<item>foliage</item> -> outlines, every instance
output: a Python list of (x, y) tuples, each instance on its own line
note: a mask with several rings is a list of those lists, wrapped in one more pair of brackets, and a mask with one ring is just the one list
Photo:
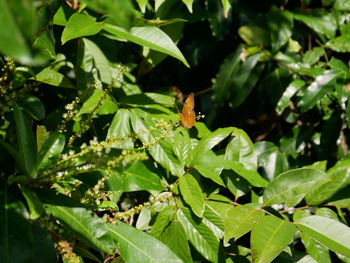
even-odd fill
[[(350, 115), (349, 89), (350, 77), (347, 55), (350, 50), (350, 6), (346, 0), (263, 1), (243, 0), (222, 1), (156, 0), (117, 1), (67, 0), (20, 1), (0, 0), (0, 19), (5, 27), (0, 33), (1, 70), (0, 81), (0, 210), (0, 256), (4, 262), (276, 262), (350, 262), (350, 191), (350, 164), (348, 150)], [(195, 93), (197, 122), (190, 130), (182, 127), (177, 109), (184, 97), (181, 91)]]

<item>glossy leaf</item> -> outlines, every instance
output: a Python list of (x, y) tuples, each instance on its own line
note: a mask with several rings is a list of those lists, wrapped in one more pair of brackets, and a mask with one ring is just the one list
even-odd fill
[(190, 13), (194, 12), (192, 10), (193, 0), (182, 0), (182, 1), (186, 6)]
[(315, 64), (318, 60), (319, 62), (320, 57), (325, 54), (325, 52), (324, 48), (320, 47), (315, 47), (312, 49), (307, 51), (303, 57), (303, 62), (311, 65)]
[(51, 214), (62, 222), (67, 226), (88, 245), (96, 249), (101, 250), (107, 253), (113, 253), (115, 248), (115, 244), (109, 231), (109, 230), (103, 220), (92, 214), (92, 212), (85, 209), (81, 207), (72, 207), (47, 204), (45, 205), (47, 213)]
[(107, 138), (115, 138), (115, 143), (112, 147), (123, 149), (133, 148), (133, 142), (131, 138), (131, 131), (130, 118), (129, 111), (126, 109), (119, 109), (115, 115), (111, 123), (107, 133)]
[(146, 93), (132, 95), (121, 98), (121, 102), (122, 102), (129, 105), (136, 106), (141, 106), (146, 107), (151, 104), (159, 104), (163, 105), (167, 107), (173, 107), (175, 102), (173, 97), (167, 95), (150, 92), (144, 92)]
[(132, 227), (127, 224), (118, 221), (116, 225), (106, 224), (109, 232), (117, 242), (117, 247), (125, 263), (148, 263), (164, 262), (179, 263), (183, 262), (172, 250), (160, 241), (150, 235), (143, 232)]
[(319, 170), (309, 169), (295, 169), (283, 173), (273, 180), (266, 188), (263, 195), (264, 199), (264, 205), (270, 205), (280, 203), (284, 203), (288, 206), (294, 206), (298, 204), (305, 196), (308, 192), (319, 185), (323, 183), (323, 179), (328, 176), (323, 172)]
[(109, 94), (106, 94), (105, 91), (101, 90), (102, 89), (98, 89), (94, 91), (94, 92), (84, 103), (81, 108), (77, 114), (77, 116), (84, 114), (87, 114), (94, 113), (102, 115), (111, 114), (115, 113), (117, 111), (118, 107), (116, 103)]
[(27, 175), (31, 174), (35, 166), (37, 157), (36, 145), (34, 136), (32, 130), (32, 125), (31, 120), (26, 114), (16, 103), (14, 106), (14, 115), (16, 126), (17, 131), (18, 149), (24, 164), (25, 171), (24, 171)]
[(277, 105), (276, 109), (278, 114), (282, 114), (282, 113), (289, 105), (291, 99), (298, 91), (301, 88), (305, 85), (305, 82), (303, 80), (297, 79), (290, 83), (282, 95), (277, 104)]
[(223, 6), (224, 12), (224, 16), (227, 17), (228, 15), (228, 13), (231, 7), (231, 4), (229, 0), (221, 0)]
[(180, 51), (168, 35), (166, 35), (163, 31), (158, 28), (154, 27), (134, 27), (129, 30), (131, 31), (126, 31), (125, 29), (106, 23), (103, 27), (104, 30), (115, 36), (119, 38), (124, 39), (143, 46), (149, 47), (149, 48), (169, 55), (179, 60), (185, 64), (188, 68), (190, 66)]
[(137, 2), (139, 6), (142, 13), (145, 13), (146, 9), (146, 6), (148, 2), (148, 0), (137, 0)]
[(350, 228), (336, 220), (325, 217), (315, 215), (313, 216), (305, 217), (298, 220), (294, 223), (301, 231), (305, 233), (318, 242), (337, 253), (350, 257), (350, 239), (348, 238), (350, 235)]
[(44, 143), (41, 148), (39, 154), (38, 152), (38, 157), (35, 168), (34, 169), (32, 175), (33, 179), (39, 175), (37, 173), (43, 169), (44, 169), (56, 158), (60, 155), (64, 148), (65, 144), (65, 136), (62, 134), (58, 133), (54, 133), (50, 135), (50, 136)]
[(192, 259), (188, 242), (184, 229), (181, 224), (178, 220), (175, 220), (171, 222), (171, 223), (165, 230), (160, 237), (160, 240), (170, 248), (177, 256), (183, 260), (183, 262), (192, 262)]
[(243, 130), (235, 128), (231, 135), (233, 137), (226, 147), (225, 156), (225, 160), (236, 161), (242, 163), (244, 167), (250, 170), (257, 170), (257, 159), (256, 155), (254, 151), (254, 146), (249, 137)]
[(34, 77), (32, 78), (35, 80), (44, 83), (54, 86), (66, 88), (74, 88), (74, 86), (68, 78), (67, 78), (62, 74), (54, 70), (49, 68), (45, 68)]
[(292, 242), (293, 238), (296, 228), (292, 224), (281, 219), (273, 216), (264, 216), (255, 226), (252, 231), (251, 236), (251, 242), (252, 254), (253, 262), (270, 262), (276, 257)]
[(345, 161), (340, 161), (333, 167), (327, 171), (327, 179), (323, 183), (312, 189), (306, 196), (306, 200), (308, 204), (312, 205), (316, 205), (320, 204), (325, 201), (331, 197), (341, 189), (350, 184), (350, 160), (343, 160)]
[(19, 106), (30, 114), (32, 118), (37, 120), (41, 120), (45, 117), (45, 113), (46, 113), (45, 107), (41, 101), (37, 97), (30, 95), (27, 94), (19, 100), (18, 101)]
[(170, 205), (161, 210), (157, 216), (150, 232), (151, 235), (159, 239), (163, 235), (164, 237), (163, 233), (165, 230), (174, 219), (175, 219), (176, 213), (175, 207)]
[(182, 226), (187, 237), (190, 242), (203, 257), (212, 262), (218, 262), (219, 258), (219, 252), (218, 254), (220, 248), (219, 241), (210, 228), (208, 227), (202, 222), (193, 216), (192, 215), (189, 209), (185, 207), (181, 207), (177, 213), (177, 217)]
[(263, 211), (258, 208), (247, 205), (242, 205), (240, 206), (233, 207), (226, 211), (224, 215), (225, 232), (224, 237), (224, 241), (226, 245), (228, 242), (231, 238), (237, 239), (244, 235), (253, 229), (256, 223), (265, 215)]
[(34, 220), (41, 216), (44, 213), (44, 209), (43, 205), (36, 194), (36, 193), (28, 189), (26, 186), (22, 185), (21, 188), (22, 193), (26, 200), (28, 205), (30, 214), (29, 217), (30, 219)]
[(204, 201), (204, 197), (202, 193), (202, 190), (196, 179), (189, 173), (186, 174), (180, 177), (179, 182), (179, 186), (180, 192), (182, 196), (186, 203), (190, 206), (192, 210), (198, 217), (202, 217), (204, 212), (205, 205)]
[(350, 52), (350, 46), (349, 42), (350, 40), (350, 36), (348, 35), (342, 35), (338, 37), (332, 39), (326, 43), (326, 47), (327, 47), (337, 52), (344, 52), (342, 53)]
[(152, 190), (156, 190), (160, 191), (164, 189), (161, 183), (158, 175), (150, 171), (141, 161), (138, 161), (122, 173), (114, 172), (111, 175), (108, 181), (109, 188), (113, 191), (117, 191), (121, 190), (127, 192), (145, 190), (151, 191)]
[(62, 43), (63, 44), (72, 39), (84, 36), (88, 36), (97, 34), (102, 28), (103, 27), (102, 23), (97, 23), (93, 17), (91, 16), (80, 13), (74, 13), (69, 19), (62, 33), (61, 39)]

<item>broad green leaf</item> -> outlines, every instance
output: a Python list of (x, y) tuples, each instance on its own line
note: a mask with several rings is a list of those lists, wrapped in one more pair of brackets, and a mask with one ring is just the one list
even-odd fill
[(305, 233), (318, 242), (335, 252), (346, 256), (350, 258), (350, 238), (349, 240), (350, 232), (350, 228), (336, 220), (316, 215), (312, 215), (314, 216), (305, 217), (298, 220), (294, 223), (301, 231)]
[(61, 5), (56, 12), (53, 18), (53, 24), (56, 25), (65, 26), (67, 23), (71, 15), (75, 14), (74, 10), (68, 7), (70, 6), (67, 5)]
[(175, 207), (170, 205), (167, 206), (159, 212), (160, 213), (156, 216), (155, 221), (150, 232), (151, 235), (157, 238), (160, 238), (163, 232), (170, 223), (174, 220), (176, 213)]
[(45, 204), (46, 209), (47, 213), (51, 214), (62, 222), (67, 226), (85, 243), (90, 246), (98, 250), (100, 250), (110, 254), (112, 254), (115, 248), (115, 244), (113, 241), (112, 236), (109, 232), (109, 230), (106, 225), (101, 218), (99, 218), (90, 211), (84, 208), (80, 207), (68, 207), (57, 205), (49, 204)]
[(46, 263), (49, 262), (56, 262), (57, 258), (53, 242), (48, 236), (48, 232), (42, 228), (36, 223), (30, 220), (28, 212), (25, 206), (19, 198), (15, 195), (16, 190), (12, 188), (1, 178), (0, 183), (0, 254), (1, 262), (7, 263), (30, 262)]
[[(173, 148), (169, 140), (170, 139), (163, 139), (157, 143), (150, 146), (149, 151), (151, 155), (155, 160), (169, 171), (178, 176), (183, 175), (183, 169), (181, 166), (172, 149)], [(131, 125), (135, 133), (137, 133), (141, 141), (145, 144), (149, 144), (153, 140), (159, 137), (164, 132), (159, 129), (148, 130), (155, 124), (147, 114), (147, 113), (139, 109), (131, 109), (130, 112)]]
[(335, 0), (335, 2), (333, 8), (334, 8), (340, 11), (350, 11), (350, 5), (349, 1), (345, 0)]
[(25, 172), (28, 176), (31, 175), (36, 163), (37, 155), (35, 139), (32, 130), (32, 121), (22, 109), (15, 102), (14, 107), (14, 115), (16, 126), (17, 132), (17, 136), (18, 150), (20, 154), (24, 164)]
[(337, 52), (344, 52), (342, 53), (350, 52), (350, 43), (349, 45), (350, 40), (350, 36), (348, 35), (342, 35), (338, 37), (332, 39), (326, 43), (326, 47), (327, 47)]
[(307, 255), (301, 258), (301, 259), (296, 262), (298, 263), (317, 263), (320, 261), (317, 261), (310, 256), (311, 255)]
[(264, 205), (268, 206), (269, 205), (280, 203), (284, 203), (289, 207), (297, 205), (305, 196), (309, 191), (318, 186), (327, 175), (323, 172), (319, 170), (309, 169), (302, 168), (288, 171), (280, 175), (271, 182), (266, 188), (263, 195), (264, 199)]
[(36, 165), (33, 171), (32, 176), (34, 178), (36, 178), (41, 170), (46, 168), (52, 161), (60, 155), (64, 148), (65, 144), (65, 136), (62, 134), (58, 133), (54, 133), (50, 135), (50, 136), (44, 143), (41, 148), (39, 153), (38, 154)]
[(192, 262), (192, 259), (188, 242), (184, 229), (181, 224), (178, 220), (175, 220), (171, 222), (171, 223), (165, 230), (160, 237), (160, 240), (170, 248), (177, 256), (183, 260), (183, 262)]
[(316, 210), (316, 215), (332, 218), (336, 220), (338, 220), (338, 216), (337, 216), (336, 212), (335, 212), (331, 209), (327, 207), (321, 207)]
[(249, 205), (240, 205), (242, 206), (232, 207), (223, 215), (225, 227), (224, 241), (225, 245), (228, 245), (228, 241), (232, 238), (237, 239), (252, 230), (256, 223), (265, 215), (263, 211), (257, 208), (253, 207)]
[(277, 51), (284, 45), (288, 42), (292, 34), (293, 21), (293, 17), (291, 13), (287, 11), (283, 11), (273, 5), (270, 9), (267, 16), (268, 16), (268, 26), (270, 33), (271, 43), (272, 49), (273, 51)]
[(212, 151), (207, 151), (198, 157), (196, 161), (193, 165), (194, 168), (203, 176), (210, 179), (216, 183), (220, 185), (225, 187), (225, 184), (220, 175), (223, 169), (225, 164), (225, 160), (215, 155), (216, 154)]
[(326, 11), (322, 12), (318, 12), (318, 10), (316, 10), (311, 14), (294, 14), (295, 19), (304, 23), (309, 27), (319, 34), (324, 35), (331, 39), (334, 38), (337, 24), (336, 25), (336, 20), (332, 13), (327, 13)]
[(30, 213), (29, 218), (33, 220), (34, 220), (41, 216), (44, 212), (45, 211), (43, 205), (37, 196), (36, 193), (28, 189), (26, 186), (22, 185), (21, 188), (22, 193), (26, 200), (29, 208)]
[(190, 13), (194, 12), (193, 11), (192, 9), (193, 1), (193, 0), (182, 0), (182, 1), (186, 6)]
[(161, 183), (158, 175), (152, 172), (146, 167), (142, 161), (138, 161), (130, 167), (128, 169), (121, 173), (116, 172), (112, 172), (110, 177), (108, 181), (109, 188), (113, 191), (117, 191), (121, 190), (127, 192), (145, 190), (151, 191), (152, 190), (156, 190), (160, 191), (165, 189), (164, 188)]
[(198, 145), (195, 149), (194, 152), (194, 156), (192, 162), (193, 163), (194, 163), (204, 154), (222, 141), (232, 133), (235, 129), (236, 128), (230, 127), (228, 128), (220, 128), (210, 134), (204, 138), (199, 141)]
[(264, 216), (254, 227), (251, 234), (251, 245), (253, 262), (260, 263), (270, 262), (276, 257), (293, 241), (293, 237), (296, 229), (292, 224), (281, 219), (273, 216)]
[(119, 109), (115, 115), (111, 123), (107, 133), (107, 139), (113, 139), (113, 147), (123, 149), (128, 149), (133, 148), (134, 143), (133, 142), (131, 136), (131, 132), (130, 119), (129, 110), (125, 109)]
[(180, 161), (183, 166), (190, 163), (190, 157), (192, 156), (193, 148), (192, 150), (193, 145), (188, 133), (183, 129), (181, 129), (176, 132), (173, 146), (174, 152)]
[(170, 248), (152, 236), (141, 231), (136, 229), (133, 227), (121, 222), (117, 222), (115, 225), (107, 224), (107, 226), (109, 233), (117, 242), (117, 247), (125, 263), (155, 263), (159, 262), (179, 263), (183, 262)]
[(281, 115), (284, 110), (288, 107), (291, 99), (297, 92), (297, 91), (305, 85), (305, 81), (301, 80), (302, 79), (299, 79), (292, 81), (285, 90), (282, 95), (277, 104), (277, 105), (276, 109), (277, 113)]
[(218, 239), (221, 239), (224, 235), (224, 222), (222, 218), (222, 215), (220, 214), (213, 208), (207, 203), (206, 202), (203, 217), (202, 219), (204, 224), (206, 225), (211, 229)]
[(312, 205), (317, 205), (322, 203), (331, 197), (341, 189), (350, 184), (350, 160), (344, 160), (338, 162), (334, 167), (330, 168), (327, 172), (327, 180), (323, 183), (314, 188), (310, 190), (306, 196), (306, 200), (307, 204)]
[(205, 209), (204, 197), (202, 193), (202, 190), (196, 179), (189, 173), (186, 174), (180, 177), (179, 182), (179, 186), (180, 192), (182, 196), (186, 203), (190, 206), (192, 210), (198, 217), (202, 217)]
[(108, 94), (106, 94), (104, 90), (98, 89), (97, 88), (94, 92), (84, 103), (79, 111), (76, 116), (79, 116), (83, 114), (88, 114), (93, 113), (102, 115), (111, 114), (115, 113), (117, 111), (118, 107), (116, 103), (112, 97)]
[(177, 212), (177, 217), (182, 226), (187, 237), (190, 242), (203, 257), (212, 262), (218, 262), (219, 256), (220, 245), (219, 241), (210, 228), (197, 218), (193, 215), (191, 213), (189, 209), (185, 207), (181, 206), (181, 207)]
[(330, 263), (331, 261), (329, 253), (329, 250), (322, 245), (317, 242), (304, 232), (301, 232), (300, 235), (302, 241), (305, 247), (307, 252), (312, 258), (318, 262)]
[(0, 37), (0, 49), (1, 53), (11, 56), (23, 63), (27, 63), (30, 62), (31, 56), (31, 45), (35, 20), (35, 8), (33, 2), (19, 1), (15, 3), (11, 1), (5, 0), (0, 0), (0, 20), (2, 25), (6, 25), (6, 29), (1, 30)]
[(32, 95), (27, 94), (25, 95), (17, 101), (18, 105), (24, 110), (31, 115), (32, 118), (38, 120), (42, 120), (45, 116), (46, 110), (45, 112), (45, 107), (41, 101), (40, 100), (40, 99)]
[(312, 65), (319, 61), (320, 57), (324, 55), (325, 53), (325, 52), (324, 48), (320, 47), (315, 47), (310, 50), (309, 50), (304, 54), (303, 58), (303, 62), (308, 64), (311, 65)]
[(254, 151), (254, 146), (249, 137), (242, 129), (234, 128), (234, 129), (231, 135), (233, 137), (226, 147), (225, 156), (225, 160), (236, 161), (242, 163), (244, 167), (250, 170), (257, 170), (257, 159), (256, 155)]
[(89, 36), (97, 34), (102, 28), (104, 24), (96, 22), (95, 20), (96, 19), (91, 16), (80, 13), (74, 13), (69, 19), (62, 33), (61, 39), (62, 43), (63, 44), (72, 39), (84, 36)]
[(271, 181), (277, 176), (283, 172), (287, 170), (288, 165), (286, 157), (275, 144), (267, 141), (264, 141), (255, 143), (255, 151), (257, 155), (258, 165), (261, 170), (260, 171), (263, 177), (270, 181)]
[(155, 27), (134, 27), (127, 31), (123, 28), (106, 23), (103, 27), (104, 30), (117, 37), (123, 39), (130, 41), (139, 45), (149, 47), (149, 48), (169, 55), (179, 60), (184, 63), (188, 67), (190, 67), (188, 63), (181, 52), (173, 42), (170, 37), (166, 34), (160, 29)]
[(54, 86), (66, 88), (74, 88), (74, 86), (68, 78), (67, 78), (62, 74), (54, 70), (49, 68), (45, 68), (34, 77), (33, 78), (34, 80)]

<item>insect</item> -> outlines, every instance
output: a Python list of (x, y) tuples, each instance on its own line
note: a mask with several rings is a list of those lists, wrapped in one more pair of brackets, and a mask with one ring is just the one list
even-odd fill
[(194, 94), (192, 93), (190, 93), (187, 98), (184, 104), (183, 108), (182, 113), (179, 112), (180, 119), (183, 126), (187, 128), (191, 128), (194, 126), (196, 118), (196, 115), (194, 109), (194, 104), (195, 106), (194, 99)]

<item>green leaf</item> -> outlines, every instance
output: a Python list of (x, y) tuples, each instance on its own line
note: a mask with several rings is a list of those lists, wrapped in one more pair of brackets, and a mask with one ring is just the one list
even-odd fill
[(146, 167), (142, 161), (137, 161), (136, 163), (120, 174), (117, 172), (112, 172), (110, 177), (108, 181), (109, 188), (113, 191), (117, 191), (121, 190), (127, 192), (145, 190), (151, 191), (154, 190), (160, 191), (165, 190), (161, 183), (158, 175), (152, 172)]
[(300, 218), (294, 223), (301, 231), (305, 233), (318, 242), (335, 252), (350, 257), (350, 238), (349, 240), (350, 232), (350, 228), (336, 220), (316, 215)]
[(192, 144), (191, 140), (188, 133), (183, 129), (181, 129), (176, 132), (174, 140), (173, 148), (174, 152), (180, 161), (183, 166), (190, 163), (190, 159), (193, 153)]
[(235, 207), (232, 207), (223, 215), (225, 227), (224, 241), (225, 245), (228, 245), (228, 241), (232, 238), (237, 239), (252, 230), (256, 223), (266, 214), (260, 209), (253, 207), (249, 204), (246, 205), (243, 205)]
[(342, 35), (338, 37), (332, 39), (326, 43), (326, 47), (327, 47), (337, 52), (344, 52), (342, 53), (350, 52), (350, 36), (348, 35)]
[(186, 203), (190, 206), (192, 210), (198, 217), (202, 217), (204, 212), (205, 207), (204, 198), (201, 187), (200, 186), (197, 181), (191, 174), (188, 173), (180, 177), (179, 182), (179, 186), (180, 192), (182, 196)]
[(22, 193), (26, 200), (29, 208), (30, 213), (29, 218), (33, 220), (37, 219), (38, 218), (43, 214), (45, 210), (42, 203), (41, 202), (35, 192), (32, 191), (27, 188), (26, 186), (22, 185), (20, 186)]
[(109, 232), (109, 230), (106, 225), (101, 218), (99, 218), (90, 211), (80, 207), (68, 207), (56, 205), (47, 204), (45, 205), (47, 213), (51, 214), (57, 218), (67, 226), (83, 241), (88, 245), (95, 249), (103, 251), (107, 253), (112, 254), (115, 248), (115, 245), (113, 241), (112, 236)]
[(293, 17), (291, 13), (287, 11), (281, 11), (280, 9), (273, 5), (269, 11), (267, 15), (268, 19), (268, 27), (270, 32), (271, 44), (273, 52), (277, 51), (284, 45), (288, 42), (292, 34), (293, 21)]
[(306, 200), (307, 204), (312, 205), (317, 205), (322, 203), (331, 197), (341, 189), (350, 184), (350, 160), (344, 160), (338, 162), (334, 167), (330, 168), (327, 172), (327, 180), (324, 180), (323, 184), (321, 184), (314, 188), (309, 191), (306, 196)]
[(260, 171), (261, 175), (268, 180), (271, 181), (277, 176), (288, 169), (288, 165), (286, 157), (275, 144), (267, 141), (263, 141), (255, 143), (255, 151), (257, 155), (258, 165), (261, 170)]
[(186, 6), (190, 13), (194, 12), (193, 11), (192, 9), (193, 1), (193, 0), (182, 0), (182, 1)]
[(269, 44), (269, 36), (267, 30), (262, 27), (254, 25), (244, 25), (239, 28), (238, 33), (241, 38), (249, 45), (260, 45), (265, 46)]
[(138, 230), (133, 227), (121, 222), (117, 222), (115, 225), (107, 224), (108, 231), (118, 243), (117, 247), (123, 259), (127, 263), (151, 263), (164, 262), (179, 263), (183, 262), (171, 249), (161, 242), (155, 238), (150, 235)]
[(45, 107), (38, 97), (37, 99), (37, 97), (27, 94), (25, 95), (17, 101), (18, 105), (24, 110), (31, 115), (32, 118), (37, 120), (41, 120), (45, 117), (45, 113), (46, 113)]
[(110, 63), (104, 54), (101, 50), (95, 43), (88, 39), (82, 38), (79, 44), (78, 49), (77, 60), (76, 73), (77, 77), (76, 82), (79, 89), (85, 90), (87, 86), (94, 82), (101, 81), (107, 84), (111, 84), (112, 80), (112, 68)]
[(134, 27), (129, 30), (131, 31), (126, 31), (125, 29), (106, 23), (103, 27), (104, 30), (117, 37), (123, 39), (130, 41), (139, 45), (149, 47), (149, 48), (169, 55), (179, 60), (184, 63), (188, 67), (190, 66), (184, 57), (181, 52), (173, 42), (170, 37), (166, 34), (160, 29), (155, 27)]
[(212, 262), (218, 262), (219, 258), (219, 254), (220, 246), (219, 241), (210, 228), (207, 226), (200, 220), (193, 215), (193, 216), (188, 208), (182, 206), (177, 212), (177, 217), (182, 226), (187, 237), (190, 242), (203, 257)]
[(333, 6), (333, 8), (334, 8), (340, 11), (350, 11), (350, 3), (346, 0), (336, 0)]
[(111, 123), (107, 133), (107, 139), (110, 138), (114, 138), (113, 142), (114, 142), (113, 148), (125, 149), (128, 149), (133, 148), (134, 144), (131, 137), (131, 132), (130, 119), (129, 110), (125, 109), (119, 109), (115, 115)]
[(222, 6), (223, 4), (224, 12), (224, 16), (227, 18), (229, 10), (230, 10), (231, 6), (231, 4), (229, 0), (221, 0)]
[(155, 221), (150, 232), (151, 235), (159, 239), (162, 235), (163, 232), (169, 225), (174, 219), (176, 214), (175, 206), (167, 205), (169, 206), (167, 206), (159, 212), (160, 213), (156, 216)]
[(324, 35), (331, 39), (334, 38), (336, 31), (337, 27), (336, 20), (332, 13), (322, 12), (317, 11), (319, 10), (313, 10), (315, 11), (311, 14), (294, 14), (295, 19), (304, 23), (309, 27), (319, 34)]
[(83, 114), (89, 114), (93, 113), (101, 115), (112, 114), (116, 112), (118, 108), (117, 104), (116, 103), (110, 95), (105, 93), (105, 91), (100, 89), (96, 89), (94, 92), (84, 103), (79, 111), (76, 116), (79, 116)]
[(74, 13), (69, 19), (62, 33), (61, 40), (62, 41), (62, 45), (66, 43), (68, 41), (72, 39), (84, 36), (89, 36), (97, 34), (102, 28), (104, 24), (96, 22), (94, 18), (92, 16), (81, 14), (83, 13)]
[(232, 133), (235, 129), (236, 128), (230, 127), (228, 128), (220, 128), (210, 134), (201, 140), (199, 141), (198, 145), (195, 149), (193, 154), (194, 156), (192, 160), (192, 163), (194, 163), (204, 154), (222, 141)]
[(160, 237), (160, 240), (170, 248), (177, 256), (183, 260), (183, 262), (192, 262), (192, 258), (191, 256), (190, 249), (187, 238), (185, 234), (184, 229), (181, 224), (178, 220), (175, 220), (171, 222), (171, 223), (165, 230)]
[(292, 81), (285, 90), (278, 102), (277, 105), (276, 109), (277, 113), (281, 115), (284, 110), (289, 106), (291, 99), (298, 91), (301, 88), (305, 85), (305, 81), (298, 79), (293, 81)]
[(324, 48), (320, 47), (315, 47), (310, 50), (309, 50), (304, 54), (303, 58), (303, 62), (308, 64), (311, 65), (312, 65), (319, 61), (320, 57), (324, 55), (325, 53), (325, 52)]
[(74, 86), (68, 78), (67, 78), (62, 74), (54, 70), (49, 68), (45, 68), (34, 77), (32, 78), (36, 81), (48, 84), (54, 86), (65, 88), (74, 88)]
[(251, 245), (253, 262), (260, 263), (270, 262), (276, 257), (293, 241), (293, 237), (296, 229), (292, 224), (276, 217), (272, 216), (264, 216), (255, 226), (252, 231), (251, 236)]
[(25, 172), (28, 176), (31, 175), (36, 163), (37, 155), (35, 139), (32, 130), (32, 122), (30, 118), (23, 111), (15, 102), (14, 107), (14, 116), (16, 125), (17, 133), (18, 150), (24, 163)]
[(264, 199), (264, 205), (268, 206), (269, 205), (280, 203), (284, 203), (289, 207), (297, 205), (304, 197), (306, 194), (319, 184), (324, 182), (322, 180), (327, 176), (325, 173), (319, 170), (309, 169), (299, 169), (291, 170), (281, 174), (270, 183), (266, 188), (263, 195)]
[(333, 85), (338, 75), (338, 72), (334, 70), (325, 70), (322, 75), (317, 76), (315, 80), (311, 85), (307, 87), (303, 96), (299, 102), (300, 109), (304, 112), (308, 111), (310, 109), (318, 103), (323, 97), (326, 93), (332, 89), (332, 85)]
[(36, 129), (36, 135), (37, 147), (37, 151), (39, 152), (41, 148), (44, 143), (49, 137), (50, 132), (47, 132), (46, 127), (42, 125), (38, 125)]
[(257, 159), (256, 155), (254, 151), (254, 146), (249, 137), (242, 129), (234, 128), (234, 129), (231, 135), (233, 137), (229, 143), (226, 147), (225, 154), (225, 159), (227, 160), (236, 161), (242, 163), (244, 167), (250, 170), (257, 170)]
[[(155, 160), (169, 171), (178, 176), (183, 175), (183, 169), (181, 166), (172, 149), (172, 145), (169, 139), (164, 139), (153, 145), (149, 147), (149, 151), (151, 155)], [(137, 133), (141, 141), (146, 144), (154, 140), (162, 134), (162, 130), (158, 129), (150, 130), (149, 129), (152, 125), (154, 128), (154, 123), (148, 115), (147, 113), (139, 109), (131, 109), (130, 112), (130, 117), (132, 126), (135, 133)]]
[(330, 263), (331, 261), (328, 249), (326, 248), (322, 245), (317, 242), (305, 233), (301, 231), (300, 236), (308, 254), (317, 262), (321, 262)]
[(174, 98), (171, 96), (166, 95), (157, 93), (149, 92), (144, 92), (146, 93), (132, 95), (123, 97), (120, 101), (126, 104), (133, 106), (142, 106), (147, 107), (147, 105), (154, 104), (160, 104), (165, 106), (166, 107), (173, 107), (175, 103)]
[(219, 213), (207, 203), (206, 202), (203, 217), (202, 219), (204, 224), (206, 225), (211, 229), (218, 239), (221, 239), (224, 235), (224, 222), (222, 218), (222, 215)]
[(49, 165), (50, 165), (52, 161), (60, 155), (64, 148), (65, 144), (65, 136), (62, 134), (58, 133), (54, 133), (50, 135), (50, 136), (44, 143), (41, 148), (39, 154), (38, 152), (38, 157), (35, 168), (34, 169), (32, 175), (33, 178), (36, 178), (38, 176), (38, 172), (44, 169)]
[(148, 0), (136, 0), (139, 6), (142, 13), (145, 13), (146, 9), (146, 6), (148, 2)]

